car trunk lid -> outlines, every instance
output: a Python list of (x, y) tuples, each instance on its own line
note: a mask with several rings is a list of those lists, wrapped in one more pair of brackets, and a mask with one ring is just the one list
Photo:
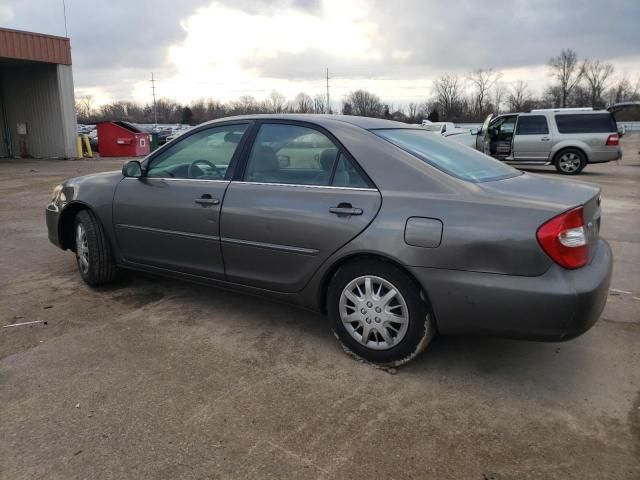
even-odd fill
[(555, 178), (548, 178), (542, 175), (526, 173), (518, 176), (494, 181), (485, 182), (477, 185), (484, 193), (510, 201), (528, 205), (532, 208), (547, 210), (549, 219), (566, 211), (579, 206), (583, 206), (584, 225), (590, 247), (589, 262), (594, 257), (600, 230), (601, 214), (601, 188), (595, 185)]

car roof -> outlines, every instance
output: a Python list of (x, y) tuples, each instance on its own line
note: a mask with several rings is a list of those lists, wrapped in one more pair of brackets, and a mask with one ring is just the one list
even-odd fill
[(539, 109), (537, 110), (532, 110), (528, 112), (521, 112), (513, 115), (542, 115), (546, 114), (565, 115), (578, 115), (609, 114), (608, 110), (589, 110), (567, 109)]
[(367, 130), (371, 129), (396, 128), (419, 129), (418, 126), (401, 122), (377, 118), (345, 115), (317, 114), (255, 114), (253, 115), (245, 115), (221, 118), (205, 123), (216, 123), (221, 121), (240, 120), (286, 120), (308, 122), (328, 127), (337, 122), (347, 123)]

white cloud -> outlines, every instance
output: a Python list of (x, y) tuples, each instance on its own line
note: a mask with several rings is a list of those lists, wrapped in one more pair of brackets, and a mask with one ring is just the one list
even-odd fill
[[(170, 95), (179, 98), (205, 96), (227, 99), (250, 93), (265, 94), (275, 88), (292, 95), (310, 82), (293, 82), (286, 79), (264, 77), (260, 67), (276, 60), (281, 56), (313, 54), (339, 57), (343, 61), (382, 63), (384, 55), (375, 42), (380, 36), (379, 26), (368, 19), (367, 3), (360, 1), (347, 3), (337, 0), (325, 0), (320, 11), (309, 12), (290, 6), (252, 13), (215, 2), (181, 22), (187, 37), (169, 49), (168, 59), (177, 73), (164, 84)], [(318, 64), (317, 70), (319, 78), (324, 68), (324, 64)], [(145, 88), (140, 85), (140, 94)], [(339, 10), (340, 16), (334, 13)]]
[(13, 9), (9, 6), (5, 5), (0, 5), (0, 24), (7, 22), (7, 23), (13, 20), (15, 16)]

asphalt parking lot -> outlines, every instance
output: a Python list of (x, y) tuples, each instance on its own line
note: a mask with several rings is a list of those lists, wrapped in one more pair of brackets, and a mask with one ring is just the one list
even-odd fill
[[(173, 479), (178, 478), (293, 478), (568, 479), (640, 479), (640, 147), (640, 134), (628, 134), (622, 141), (626, 154), (621, 162), (588, 166), (583, 175), (566, 181), (590, 181), (603, 185), (603, 220), (601, 234), (611, 242), (616, 260), (608, 304), (595, 328), (576, 340), (555, 344), (484, 338), (438, 337), (420, 358), (392, 373), (358, 362), (343, 353), (320, 316), (269, 301), (132, 272), (108, 288), (90, 289), (80, 280), (72, 255), (48, 244), (43, 212), (52, 188), (66, 177), (119, 168), (123, 160), (0, 160), (0, 325), (43, 319), (47, 324), (0, 329), (0, 477), (8, 479), (131, 478)], [(556, 175), (552, 168), (531, 169), (545, 175)]]

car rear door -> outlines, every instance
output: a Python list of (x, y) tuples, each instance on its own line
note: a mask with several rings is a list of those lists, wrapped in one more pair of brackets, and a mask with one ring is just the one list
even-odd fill
[(231, 175), (231, 168), (238, 151), (238, 146), (250, 124), (246, 122), (213, 127), (198, 131), (178, 141), (149, 160), (142, 179), (124, 178), (117, 187), (113, 202), (113, 218), (118, 245), (126, 261), (137, 264), (213, 278), (224, 279), (224, 271), (219, 236), (219, 221), (220, 209)]
[(552, 134), (550, 133), (547, 116), (538, 114), (520, 114), (518, 119), (513, 140), (513, 156), (515, 161), (538, 162), (546, 162), (550, 154), (552, 143)]
[(302, 289), (317, 269), (329, 256), (364, 230), (378, 212), (381, 202), (380, 194), (357, 164), (329, 133), (314, 126), (303, 123), (265, 121), (258, 124), (253, 144), (247, 151), (246, 165), (227, 189), (221, 214), (221, 241), (227, 279), (233, 282), (281, 292), (295, 292)]

